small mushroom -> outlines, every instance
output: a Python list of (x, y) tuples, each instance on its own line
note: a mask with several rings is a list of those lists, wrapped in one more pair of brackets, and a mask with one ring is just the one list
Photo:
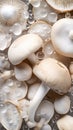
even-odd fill
[(28, 29), (28, 33), (33, 33), (37, 34), (41, 37), (42, 37), (43, 40), (48, 41), (50, 37), (51, 27), (51, 25), (44, 21), (39, 21), (41, 20), (38, 21), (31, 25), (29, 31)]
[(39, 122), (38, 124), (41, 125), (39, 123), (41, 122), (38, 121), (43, 120), (43, 123), (44, 125), (48, 123), (52, 118), (54, 114), (54, 106), (52, 102), (51, 104), (51, 102), (47, 100), (43, 100), (39, 106), (35, 114), (35, 119), (38, 123)]
[(0, 111), (0, 119), (1, 123), (7, 130), (11, 130), (15, 129), (16, 130), (20, 130), (22, 122), (22, 119), (20, 114), (16, 106), (10, 103), (6, 103), (4, 108), (1, 110)]
[(72, 57), (73, 59), (73, 30), (72, 32), (73, 28), (73, 19), (67, 18), (62, 18), (64, 19), (59, 20), (52, 26), (51, 37), (52, 43), (55, 49), (58, 53), (67, 57)]
[(32, 75), (32, 69), (27, 63), (23, 62), (22, 63), (14, 67), (14, 71), (16, 79), (19, 81), (26, 81), (30, 79)]
[(63, 117), (57, 121), (57, 125), (59, 129), (60, 130), (72, 130), (73, 126), (73, 117), (69, 115), (67, 115)]
[(31, 85), (30, 86), (28, 90), (28, 95), (27, 96), (29, 100), (32, 100), (34, 97), (40, 86), (40, 83), (35, 83)]
[(12, 25), (17, 22), (19, 21), (20, 22), (22, 18), (22, 16), (25, 10), (27, 10), (27, 8), (25, 4), (25, 3), (20, 0), (0, 0), (0, 21), (3, 25), (3, 23), (7, 25)]
[(21, 36), (13, 42), (8, 51), (8, 57), (10, 61), (13, 65), (16, 65), (20, 63), (28, 57), (33, 53), (37, 51), (43, 44), (43, 40), (36, 34), (27, 34), (22, 36)]
[(62, 13), (65, 12), (73, 10), (73, 1), (71, 0), (46, 0), (49, 5), (56, 10)]
[(68, 96), (64, 96), (60, 98), (55, 100), (54, 105), (56, 112), (60, 114), (65, 114), (69, 112), (70, 108), (70, 98)]
[(40, 86), (36, 94), (32, 100), (30, 101), (29, 114), (29, 119), (31, 122), (35, 122), (34, 117), (35, 117), (35, 113), (38, 107), (42, 100), (48, 92), (50, 89), (50, 88), (54, 90), (55, 92), (56, 90), (59, 94), (63, 94), (67, 92), (71, 86), (71, 79), (68, 69), (61, 63), (56, 60), (49, 58), (42, 60), (39, 64), (34, 66), (33, 71), (34, 74), (42, 81), (44, 82), (40, 85)]

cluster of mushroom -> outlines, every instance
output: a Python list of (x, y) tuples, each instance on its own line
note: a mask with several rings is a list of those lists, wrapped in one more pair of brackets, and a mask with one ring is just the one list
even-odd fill
[[(4, 1), (0, 1), (1, 7), (0, 6), (1, 31), (1, 36), (0, 43), (4, 42), (4, 45), (0, 44), (0, 50), (4, 52), (0, 52), (0, 85), (1, 83), (0, 92), (0, 121), (3, 126), (8, 130), (20, 130), (22, 123), (23, 119), (24, 119), (28, 128), (34, 128), (34, 130), (51, 130), (50, 122), (53, 117), (55, 112), (59, 114), (64, 116), (56, 122), (59, 130), (72, 130), (73, 124), (73, 118), (68, 113), (70, 109), (71, 101), (70, 97), (67, 94), (71, 86), (73, 78), (73, 64), (72, 60), (73, 56), (73, 18), (59, 18), (59, 12), (62, 13), (73, 10), (73, 4), (72, 0), (67, 0), (66, 2), (57, 0), (29, 0), (29, 2), (33, 7), (34, 21), (31, 25), (29, 23), (29, 28), (25, 30), (25, 23), (27, 23), (28, 3), (27, 5), (23, 2), (19, 0), (6, 0), (8, 1), (2, 0)], [(47, 98), (47, 96), (51, 90), (60, 97), (55, 97), (53, 101)], [(13, 34), (15, 36), (12, 36), (12, 32)]]

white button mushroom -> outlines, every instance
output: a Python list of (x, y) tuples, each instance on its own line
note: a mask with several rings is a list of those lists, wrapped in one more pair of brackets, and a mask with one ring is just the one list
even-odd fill
[(70, 73), (73, 74), (73, 60), (70, 64), (69, 69)]
[(71, 78), (68, 70), (67, 67), (60, 62), (56, 60), (51, 58), (47, 58), (47, 59), (42, 60), (39, 64), (34, 66), (33, 71), (34, 74), (41, 80), (47, 83), (51, 89), (55, 90), (60, 93), (61, 91), (61, 93), (65, 93), (68, 92), (68, 91), (71, 86)]
[(39, 105), (44, 97), (48, 92), (50, 88), (56, 91), (61, 94), (66, 93), (69, 89), (71, 86), (71, 79), (68, 69), (61, 63), (53, 59), (49, 58), (42, 60), (38, 65), (34, 65), (36, 66), (33, 68), (33, 72), (39, 79), (43, 81), (43, 82), (40, 86), (35, 96), (34, 97), (30, 102), (29, 113), (29, 119), (31, 122), (35, 122), (34, 118), (35, 114), (36, 111)]
[(73, 128), (73, 117), (69, 115), (67, 115), (63, 117), (57, 121), (57, 125), (59, 129), (60, 130), (72, 130)]
[(31, 85), (29, 86), (31, 87), (29, 87), (27, 96), (29, 100), (32, 100), (34, 97), (40, 86), (40, 83), (35, 83)]
[(13, 42), (8, 51), (8, 57), (11, 63), (15, 65), (20, 63), (30, 55), (35, 52), (43, 45), (43, 41), (38, 35), (34, 34), (28, 34), (21, 36)]
[(56, 112), (60, 114), (65, 114), (69, 112), (70, 108), (70, 98), (68, 96), (64, 96), (60, 98), (55, 100), (54, 105)]
[(23, 62), (22, 63), (14, 67), (14, 71), (16, 79), (20, 81), (26, 81), (30, 79), (32, 75), (32, 69), (27, 63)]
[(15, 107), (14, 105), (10, 103), (6, 103), (4, 108), (1, 110), (0, 111), (0, 115), (1, 123), (7, 130), (11, 130), (15, 129), (16, 130), (20, 130), (22, 122), (22, 119), (20, 114), (17, 108), (16, 109), (16, 105)]
[(12, 25), (17, 22), (19, 21), (20, 22), (22, 18), (22, 15), (25, 10), (27, 10), (27, 8), (24, 2), (23, 2), (19, 0), (12, 0), (14, 1), (7, 0), (3, 0), (1, 1), (0, 2), (0, 21), (3, 25), (3, 22), (5, 24)]
[(73, 10), (73, 1), (71, 0), (46, 0), (49, 5), (60, 12), (65, 12)]
[[(38, 121), (43, 120), (43, 124), (45, 124), (49, 122), (52, 118), (54, 114), (54, 107), (53, 103), (47, 100), (43, 100), (39, 106), (35, 114), (35, 120), (40, 123), (40, 122)], [(39, 123), (39, 125), (40, 125), (40, 124)]]
[(62, 55), (69, 57), (73, 57), (73, 32), (72, 34), (73, 30), (72, 32), (73, 28), (73, 19), (68, 18), (64, 18), (60, 20), (59, 20), (52, 26), (51, 37), (52, 42), (54, 47), (56, 51)]

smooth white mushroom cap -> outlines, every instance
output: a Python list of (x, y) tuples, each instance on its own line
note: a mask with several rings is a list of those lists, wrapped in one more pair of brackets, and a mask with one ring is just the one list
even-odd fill
[(66, 93), (71, 86), (71, 78), (68, 70), (67, 67), (60, 62), (56, 60), (51, 58), (47, 58), (47, 59), (42, 60), (39, 64), (34, 66), (33, 71), (34, 74), (41, 80), (47, 83), (51, 89), (52, 89), (58, 92), (59, 93)]
[(35, 83), (31, 85), (28, 90), (28, 96), (27, 94), (28, 99), (32, 100), (37, 92), (40, 86), (40, 83)]
[(30, 65), (26, 64), (28, 63), (23, 62), (22, 63), (14, 67), (14, 71), (16, 79), (20, 81), (26, 81), (30, 79), (32, 75), (32, 67), (31, 69)]
[(73, 32), (72, 34), (73, 28), (73, 19), (68, 18), (64, 18), (60, 20), (59, 20), (52, 26), (51, 37), (52, 43), (56, 51), (62, 55), (69, 57), (73, 57)]
[(54, 114), (54, 106), (51, 102), (47, 100), (43, 100), (39, 106), (35, 114), (35, 119), (38, 123), (38, 121), (44, 119), (44, 124), (49, 122), (53, 116)]
[(56, 112), (60, 114), (65, 114), (69, 112), (70, 108), (70, 98), (68, 96), (64, 96), (55, 100), (54, 105)]
[(35, 52), (43, 45), (43, 41), (38, 35), (34, 34), (27, 34), (22, 36), (21, 36), (13, 42), (8, 51), (8, 57), (11, 63), (15, 65), (20, 63), (28, 57), (31, 53)]
[(60, 130), (72, 130), (73, 128), (73, 117), (69, 115), (67, 115), (63, 117), (57, 121), (57, 125), (59, 129)]
[(55, 9), (61, 12), (64, 12), (73, 10), (73, 1), (71, 0), (46, 0), (49, 5)]

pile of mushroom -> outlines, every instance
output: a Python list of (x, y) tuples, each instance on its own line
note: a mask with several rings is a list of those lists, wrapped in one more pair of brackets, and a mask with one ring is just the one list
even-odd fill
[(21, 130), (23, 119), (25, 122), (24, 126), (28, 129), (39, 130), (55, 130), (55, 125), (57, 130), (72, 130), (73, 124), (73, 119), (72, 115), (73, 111), (73, 91), (72, 87), (73, 81), (73, 15), (73, 1), (71, 0), (42, 0), (5, 0), (0, 0), (0, 122), (6, 130)]

